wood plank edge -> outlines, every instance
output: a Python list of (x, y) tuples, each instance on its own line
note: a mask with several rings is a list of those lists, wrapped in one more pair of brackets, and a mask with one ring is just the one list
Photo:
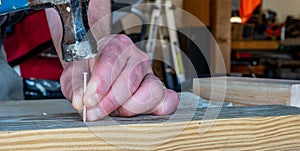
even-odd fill
[(291, 106), (300, 107), (300, 84), (296, 84), (298, 85), (292, 85), (291, 88), (291, 96), (289, 104)]

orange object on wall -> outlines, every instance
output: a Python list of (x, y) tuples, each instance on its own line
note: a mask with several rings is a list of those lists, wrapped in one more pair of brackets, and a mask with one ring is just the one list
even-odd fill
[(250, 18), (252, 15), (254, 11), (262, 2), (262, 0), (241, 0), (239, 12), (243, 24), (247, 22)]

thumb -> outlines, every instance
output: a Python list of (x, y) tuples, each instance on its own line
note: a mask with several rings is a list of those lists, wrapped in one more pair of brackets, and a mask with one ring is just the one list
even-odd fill
[(88, 61), (89, 60), (85, 60), (81, 61), (78, 61), (70, 63), (64, 70), (61, 77), (61, 88), (63, 93), (66, 98), (72, 101), (72, 103), (73, 107), (77, 110), (82, 110), (83, 106), (83, 98), (84, 78), (84, 73), (89, 73)]

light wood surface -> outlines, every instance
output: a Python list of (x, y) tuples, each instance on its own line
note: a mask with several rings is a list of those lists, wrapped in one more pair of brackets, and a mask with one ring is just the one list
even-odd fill
[[(64, 106), (69, 103), (64, 100), (58, 100), (52, 101), (48, 100), (41, 103), (38, 101), (6, 102), (1, 102), (0, 106), (12, 104), (16, 104), (21, 105), (25, 115), (20, 115), (21, 112), (15, 114), (15, 110), (11, 110), (7, 113), (2, 114), (3, 110), (0, 110), (0, 150), (124, 150), (131, 149), (172, 150), (178, 149), (183, 150), (259, 150), (296, 150), (300, 149), (300, 109), (294, 107), (282, 106), (235, 107), (222, 108), (217, 120), (208, 118), (202, 120), (208, 112), (213, 113), (217, 112), (219, 108), (210, 108), (209, 110), (203, 109), (185, 108), (182, 105), (174, 115), (164, 116), (160, 117), (154, 116), (139, 116), (131, 118), (113, 118), (113, 120), (106, 119), (96, 122), (90, 122), (86, 125), (82, 123), (80, 115), (69, 106)], [(58, 114), (48, 110), (52, 103), (58, 105), (56, 110)], [(32, 104), (39, 104), (39, 109), (31, 108)], [(41, 115), (40, 111), (47, 113), (47, 115)], [(26, 114), (26, 109), (31, 114)], [(63, 114), (59, 113), (61, 111), (65, 112)]]
[[(217, 77), (213, 78), (209, 78), (195, 79), (193, 85), (194, 93), (202, 97), (207, 99), (214, 98), (221, 98), (221, 97), (225, 98), (225, 101), (236, 103), (242, 105), (270, 105), (275, 104), (288, 105), (300, 107), (300, 81), (292, 80), (284, 80), (266, 79), (252, 78), (230, 77)], [(221, 92), (216, 92), (221, 89), (226, 89), (225, 95)]]
[[(134, 128), (142, 133), (132, 133), (129, 131), (119, 130), (118, 126), (102, 127), (98, 127), (93, 130), (98, 130), (105, 136), (115, 140), (119, 146), (111, 144), (100, 138), (88, 128), (53, 129), (49, 130), (22, 131), (14, 132), (0, 132), (0, 150), (86, 150), (119, 150), (132, 149), (174, 150), (224, 150), (296, 150), (300, 149), (300, 139), (299, 116), (282, 116), (278, 117), (243, 118), (216, 120), (206, 133), (199, 133), (199, 129), (202, 124), (200, 121), (193, 121), (185, 125), (185, 123), (176, 123), (166, 124), (164, 128), (153, 132), (151, 136), (142, 132), (143, 129), (152, 128), (156, 126), (155, 124), (135, 125), (128, 126), (128, 128)], [(164, 140), (181, 125), (186, 126), (180, 134), (166, 142)]]

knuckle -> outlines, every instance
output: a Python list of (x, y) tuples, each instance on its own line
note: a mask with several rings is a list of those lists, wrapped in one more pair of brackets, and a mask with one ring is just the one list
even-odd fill
[(127, 36), (123, 34), (118, 34), (117, 36), (116, 34), (116, 39), (118, 39), (119, 41), (123, 41), (122, 42), (127, 44), (132, 43), (131, 39)]
[(135, 77), (139, 77), (135, 74), (132, 74), (129, 78), (127, 88), (128, 86), (129, 93), (132, 95), (137, 89), (140, 84), (140, 81), (142, 80), (139, 80)]
[(103, 104), (103, 109), (106, 115), (107, 114), (108, 115), (109, 114), (117, 109), (120, 105), (120, 104), (117, 100), (113, 99), (111, 99), (109, 100)]
[(135, 66), (132, 70), (128, 75), (129, 75), (128, 78), (128, 83), (129, 91), (133, 94), (140, 85), (140, 84), (142, 81), (144, 77), (144, 73), (143, 69), (141, 65), (136, 65), (138, 66)]
[(144, 68), (144, 63), (142, 62), (137, 64), (133, 67), (132, 72), (133, 74), (138, 75), (139, 78), (143, 78), (140, 76), (142, 76), (144, 72), (143, 73), (145, 66)]
[(108, 55), (109, 54), (114, 56), (118, 56), (118, 54), (120, 54), (122, 50), (118, 48), (118, 46), (112, 43), (108, 44), (105, 48), (103, 52)]
[(149, 61), (150, 59), (149, 55), (143, 52), (141, 52), (141, 57), (143, 61)]
[(109, 82), (110, 79), (103, 79), (101, 75), (99, 77), (97, 74), (97, 78), (96, 76), (94, 81), (93, 79), (93, 83), (91, 83), (95, 89), (95, 93), (97, 93), (99, 95), (103, 95), (103, 93), (105, 93), (109, 88), (109, 84), (110, 80)]
[(110, 46), (106, 46), (102, 54), (101, 54), (102, 56), (100, 57), (105, 58), (110, 58), (114, 61), (115, 60), (122, 60), (127, 59), (129, 55), (128, 55), (127, 51), (128, 53), (128, 49), (124, 49), (116, 45), (108, 45)]
[(149, 94), (150, 96), (148, 97), (152, 99), (151, 100), (159, 102), (160, 101), (164, 99), (165, 94), (163, 89), (160, 83), (155, 81), (152, 81), (149, 85), (149, 87), (147, 88), (150, 93)]
[(115, 56), (111, 55), (106, 55), (102, 57), (105, 57), (105, 62), (104, 62), (106, 67), (108, 68), (112, 68), (116, 62), (116, 60)]
[(132, 72), (140, 75), (143, 77), (149, 72), (149, 69), (151, 69), (151, 66), (149, 61), (147, 60), (142, 60), (138, 62), (132, 67)]
[(151, 81), (150, 90), (155, 93), (155, 92), (159, 92), (155, 94), (153, 94), (154, 96), (157, 95), (157, 97), (160, 93), (161, 94), (161, 98), (163, 93), (160, 92), (163, 92), (163, 88), (162, 87), (161, 82), (157, 81)]
[(157, 90), (162, 90), (162, 85), (160, 80), (155, 77), (155, 76), (151, 74), (147, 74), (145, 77), (145, 81), (144, 79), (143, 84), (145, 84), (147, 86), (149, 85), (150, 88), (154, 88), (153, 90), (159, 89)]
[[(100, 64), (101, 68), (106, 69), (114, 69), (116, 67), (118, 69), (117, 67), (121, 66), (121, 59), (118, 59), (117, 56), (116, 56), (113, 54), (103, 54), (101, 57)], [(105, 72), (104, 71), (100, 71), (98, 72), (97, 70), (97, 73)]]
[(161, 85), (162, 85), (162, 83), (155, 75), (150, 73), (151, 74), (147, 74), (147, 81), (155, 81)]
[(150, 58), (146, 53), (142, 52), (141, 53), (141, 60), (144, 67), (145, 68), (146, 66), (146, 70), (148, 67), (151, 67)]

